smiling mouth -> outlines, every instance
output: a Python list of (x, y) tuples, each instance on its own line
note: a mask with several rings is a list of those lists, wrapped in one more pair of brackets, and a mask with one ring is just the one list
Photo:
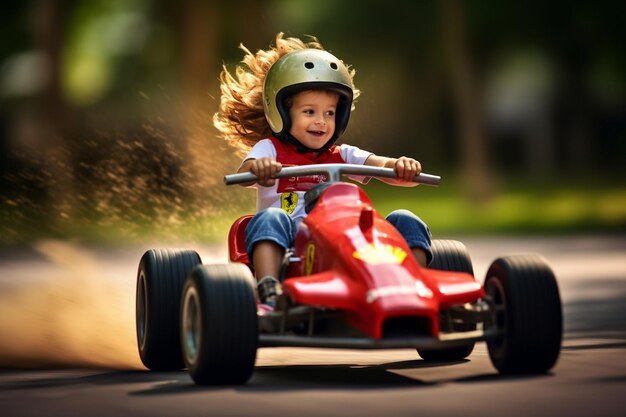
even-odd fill
[(308, 131), (309, 134), (316, 136), (323, 136), (327, 133), (323, 131)]

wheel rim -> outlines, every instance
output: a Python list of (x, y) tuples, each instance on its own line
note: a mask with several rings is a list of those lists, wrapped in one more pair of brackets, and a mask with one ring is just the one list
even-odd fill
[(137, 333), (141, 350), (143, 350), (145, 345), (145, 338), (147, 322), (147, 295), (145, 279), (145, 275), (142, 271), (139, 277), (138, 283), (137, 294), (136, 307), (137, 329)]
[(507, 332), (506, 303), (506, 299), (504, 289), (500, 280), (490, 276), (485, 287), (486, 294), (490, 298), (494, 312), (494, 325), (498, 331), (502, 334), (502, 337), (498, 337), (498, 338), (489, 342), (489, 345), (492, 351), (498, 356), (499, 352), (503, 349), (504, 339)]
[(201, 335), (201, 318), (199, 300), (198, 294), (195, 288), (192, 286), (187, 289), (184, 297), (182, 317), (182, 340), (184, 354), (187, 364), (192, 365), (197, 361)]

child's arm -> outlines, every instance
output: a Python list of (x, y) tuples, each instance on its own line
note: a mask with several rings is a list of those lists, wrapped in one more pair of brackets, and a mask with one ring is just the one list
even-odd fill
[[(258, 184), (262, 186), (269, 187), (274, 185), (276, 180), (272, 177), (282, 169), (282, 164), (278, 162), (273, 158), (269, 157), (264, 157), (257, 159), (249, 159), (245, 160), (237, 171), (238, 173), (245, 172), (250, 172), (259, 177)], [(252, 182), (241, 184), (243, 186), (249, 186), (255, 183)]]
[(373, 154), (365, 160), (365, 165), (392, 168), (396, 171), (397, 178), (390, 179), (380, 178), (380, 180), (389, 184), (400, 186), (409, 187), (417, 186), (418, 184), (411, 181), (415, 176), (421, 173), (421, 166), (420, 162), (412, 158), (405, 157), (403, 156), (399, 158), (391, 158), (379, 156)]

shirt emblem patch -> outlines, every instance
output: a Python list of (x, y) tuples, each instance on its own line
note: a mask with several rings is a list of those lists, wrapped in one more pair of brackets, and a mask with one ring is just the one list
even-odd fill
[(289, 214), (293, 213), (297, 206), (299, 197), (297, 193), (293, 192), (283, 192), (281, 195), (281, 208)]

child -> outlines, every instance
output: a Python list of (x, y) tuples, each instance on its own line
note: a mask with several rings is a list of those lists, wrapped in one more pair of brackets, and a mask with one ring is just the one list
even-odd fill
[[(295, 181), (277, 180), (272, 177), (284, 166), (326, 163), (348, 163), (393, 168), (397, 174), (396, 179), (382, 179), (388, 183), (401, 186), (416, 186), (410, 180), (421, 171), (420, 162), (408, 157), (390, 158), (375, 155), (346, 144), (334, 145), (346, 128), (354, 102), (360, 93), (353, 85), (354, 70), (350, 70), (338, 59), (323, 49), (315, 38), (306, 43), (297, 38), (285, 38), (279, 33), (274, 47), (253, 54), (241, 44), (240, 48), (245, 52), (243, 65), (236, 68), (235, 78), (224, 68), (221, 74), (221, 101), (219, 111), (214, 117), (214, 124), (228, 141), (250, 150), (237, 172), (251, 172), (259, 177), (258, 183), (244, 185), (257, 187), (257, 213), (246, 227), (246, 248), (258, 281), (258, 295), (266, 310), (273, 309), (282, 290), (278, 277), (284, 251), (292, 245), (297, 225), (306, 215), (304, 208), (304, 192), (318, 183), (318, 178)], [(426, 225), (414, 214), (405, 210), (396, 210), (386, 218), (402, 234), (420, 265), (426, 266), (432, 257), (430, 233)]]

